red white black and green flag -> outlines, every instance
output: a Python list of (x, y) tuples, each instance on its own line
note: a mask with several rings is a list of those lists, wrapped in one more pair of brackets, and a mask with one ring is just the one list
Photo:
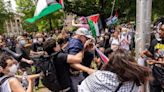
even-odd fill
[(62, 5), (56, 2), (56, 0), (38, 0), (37, 3), (37, 4), (34, 16), (33, 17), (26, 20), (26, 22), (32, 23), (43, 17), (48, 15), (52, 13), (57, 11), (62, 8)]
[(59, 2), (62, 6), (64, 9), (64, 0), (59, 0)]
[(95, 46), (94, 46), (96, 51), (98, 54), (98, 55), (100, 58), (103, 64), (107, 64), (109, 61), (108, 57), (103, 54), (105, 53), (103, 53)]
[(88, 18), (88, 23), (90, 27), (91, 33), (92, 31), (92, 35), (95, 39), (97, 36), (100, 36), (99, 27), (98, 26), (99, 18), (99, 14), (94, 14), (96, 15), (92, 15), (86, 18)]

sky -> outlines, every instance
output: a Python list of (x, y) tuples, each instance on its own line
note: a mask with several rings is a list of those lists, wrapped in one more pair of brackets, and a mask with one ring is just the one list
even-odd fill
[(15, 0), (4, 0), (5, 2), (10, 1), (11, 1), (12, 7), (15, 12), (16, 10), (16, 4)]

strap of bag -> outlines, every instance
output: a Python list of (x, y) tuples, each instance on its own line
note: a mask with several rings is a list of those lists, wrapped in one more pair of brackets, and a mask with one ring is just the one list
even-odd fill
[[(116, 90), (113, 92), (117, 92), (123, 84), (122, 81), (118, 86)], [(130, 91), (131, 92), (132, 92), (135, 84), (134, 82)]]
[(9, 78), (12, 76), (6, 76), (8, 77), (4, 77), (0, 82), (0, 86)]
[(123, 84), (122, 82), (120, 83), (119, 84), (115, 91), (113, 92), (117, 92)]
[(130, 92), (132, 92), (134, 87), (134, 83), (135, 85), (134, 81), (131, 89)]

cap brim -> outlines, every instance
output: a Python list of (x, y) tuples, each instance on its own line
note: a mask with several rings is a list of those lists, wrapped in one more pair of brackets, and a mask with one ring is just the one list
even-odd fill
[(93, 36), (89, 35), (85, 35), (86, 37), (90, 39), (94, 39)]

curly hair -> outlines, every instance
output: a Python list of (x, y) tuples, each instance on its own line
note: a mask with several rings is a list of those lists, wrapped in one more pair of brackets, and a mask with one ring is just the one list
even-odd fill
[[(11, 56), (5, 53), (2, 53), (0, 57), (0, 65), (2, 68), (6, 68), (7, 66), (7, 62), (6, 61), (10, 59), (13, 59)], [(3, 73), (0, 73), (0, 77), (4, 76), (3, 75)]]
[(56, 47), (56, 41), (53, 39), (49, 39), (43, 43), (43, 47), (44, 49), (49, 55), (53, 53), (54, 49), (53, 51), (53, 48)]

